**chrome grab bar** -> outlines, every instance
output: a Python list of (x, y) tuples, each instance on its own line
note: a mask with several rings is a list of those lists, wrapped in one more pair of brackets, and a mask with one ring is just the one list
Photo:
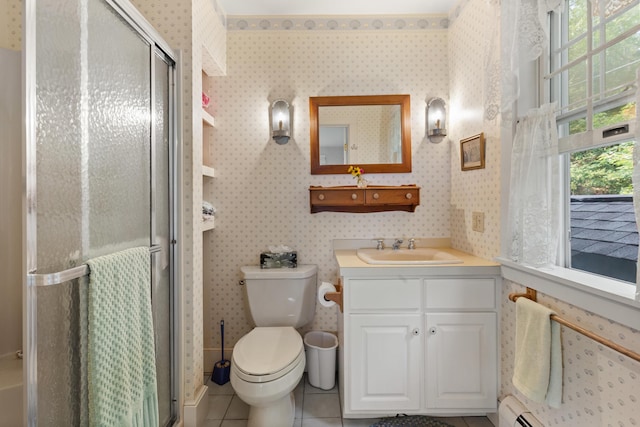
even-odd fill
[[(40, 287), (56, 285), (75, 279), (81, 278), (89, 275), (89, 267), (85, 264), (59, 272), (43, 274), (29, 273), (27, 275), (27, 286), (33, 286)], [(149, 248), (150, 254), (160, 252), (162, 249), (160, 245), (154, 245)]]

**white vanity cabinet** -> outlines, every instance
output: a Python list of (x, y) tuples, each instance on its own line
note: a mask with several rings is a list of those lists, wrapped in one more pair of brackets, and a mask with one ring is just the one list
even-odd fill
[(500, 279), (498, 267), (439, 267), (340, 268), (343, 290), (343, 312), (339, 324), (340, 349), (339, 354), (340, 381), (343, 415), (347, 418), (356, 418), (393, 415), (398, 413), (444, 415), (483, 414), (497, 411), (498, 357), (498, 298)]
[[(348, 379), (349, 393), (349, 407), (355, 411), (377, 411), (381, 406), (396, 411), (414, 411), (420, 409), (420, 383), (415, 376), (420, 371), (423, 360), (423, 344), (422, 335), (423, 317), (420, 311), (421, 279), (415, 278), (406, 280), (381, 278), (383, 279), (350, 279), (347, 291), (351, 309), (347, 320), (349, 341), (354, 344), (348, 347), (350, 372)], [(396, 288), (402, 291), (389, 293), (389, 289)]]
[(497, 299), (496, 278), (461, 278), (425, 279), (425, 325), (427, 333), (425, 340), (425, 407), (433, 413), (450, 410), (486, 410), (495, 408), (497, 396)]

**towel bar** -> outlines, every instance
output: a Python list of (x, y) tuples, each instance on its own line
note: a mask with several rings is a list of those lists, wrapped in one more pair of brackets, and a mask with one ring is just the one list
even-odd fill
[[(59, 272), (42, 274), (31, 273), (27, 274), (27, 285), (39, 287), (55, 285), (63, 283), (89, 275), (89, 267), (85, 264)], [(158, 252), (162, 249), (160, 245), (154, 245), (149, 248), (150, 254)]]
[[(556, 315), (551, 315), (550, 318), (560, 324), (578, 332), (597, 342), (606, 346), (636, 361), (640, 362), (640, 354), (624, 347), (612, 341), (598, 335), (582, 327), (568, 321), (563, 318)], [(508, 296), (509, 300), (515, 302), (518, 298), (522, 297), (537, 301), (537, 290), (527, 287), (526, 293), (513, 293)]]

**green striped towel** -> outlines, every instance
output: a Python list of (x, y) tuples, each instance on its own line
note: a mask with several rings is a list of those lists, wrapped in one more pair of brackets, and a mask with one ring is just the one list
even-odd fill
[(152, 319), (150, 287), (150, 258), (148, 248), (134, 248), (88, 261), (90, 272), (88, 296), (88, 390), (89, 426), (120, 427), (157, 427), (159, 423), (153, 323)]

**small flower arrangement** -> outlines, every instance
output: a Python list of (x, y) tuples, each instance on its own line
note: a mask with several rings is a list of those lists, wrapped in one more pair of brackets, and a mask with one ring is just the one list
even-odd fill
[(348, 171), (356, 181), (358, 187), (363, 188), (367, 186), (368, 182), (363, 176), (364, 172), (364, 169), (357, 166), (350, 165), (348, 169)]

